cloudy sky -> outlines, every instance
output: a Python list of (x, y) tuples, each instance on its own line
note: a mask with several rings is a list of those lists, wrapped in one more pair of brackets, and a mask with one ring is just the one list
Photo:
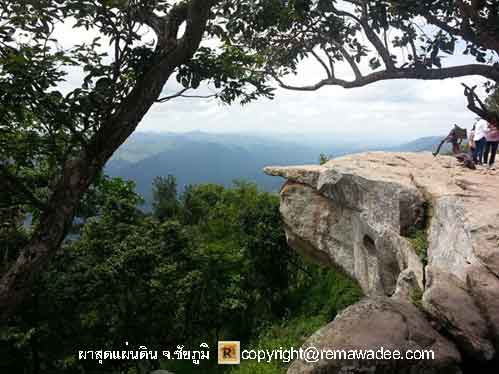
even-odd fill
[[(300, 92), (278, 89), (274, 100), (264, 99), (243, 107), (237, 105), (229, 106), (221, 105), (215, 100), (185, 99), (180, 98), (170, 102), (154, 105), (140, 126), (141, 131), (191, 131), (196, 130), (218, 132), (248, 132), (305, 135), (321, 137), (341, 137), (349, 141), (368, 138), (374, 142), (385, 140), (392, 143), (414, 139), (419, 137), (446, 134), (454, 123), (468, 128), (474, 123), (475, 115), (466, 109), (461, 82), (475, 84), (484, 81), (478, 77), (431, 82), (402, 80), (398, 81), (381, 82), (362, 88), (348, 90), (338, 87), (327, 87), (315, 92)], [(311, 68), (308, 75), (313, 83), (320, 76), (318, 72)]]
[[(406, 80), (379, 82), (366, 87), (347, 90), (340, 87), (325, 87), (315, 92), (301, 92), (278, 89), (274, 100), (261, 99), (257, 102), (244, 106), (237, 105), (227, 106), (214, 99), (196, 99), (180, 98), (153, 106), (140, 125), (137, 131), (158, 132), (186, 132), (190, 131), (270, 134), (298, 138), (305, 136), (318, 139), (341, 138), (348, 142), (387, 143), (400, 143), (421, 137), (446, 134), (454, 123), (464, 127), (472, 127), (476, 116), (466, 109), (461, 83), (472, 85), (484, 82), (479, 76), (439, 81), (414, 81)], [(307, 60), (300, 66), (299, 75), (286, 78), (287, 83), (311, 84), (325, 76), (318, 62)], [(66, 48), (77, 42), (89, 41), (96, 35), (91, 32), (84, 33), (72, 29), (70, 23), (59, 25), (55, 34), (60, 44)], [(474, 61), (464, 56), (446, 57), (446, 67)], [(81, 74), (72, 70), (68, 77), (66, 85), (68, 90), (81, 82)], [(176, 92), (180, 87), (174, 82), (168, 82), (164, 90), (164, 94)], [(348, 78), (351, 74), (347, 66), (340, 66), (339, 73)]]

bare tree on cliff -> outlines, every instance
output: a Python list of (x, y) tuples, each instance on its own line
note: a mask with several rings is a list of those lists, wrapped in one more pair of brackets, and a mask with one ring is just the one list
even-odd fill
[[(284, 2), (293, 9), (292, 16), (277, 12), (278, 5), (250, 14), (247, 21), (258, 24), (258, 17), (267, 12), (279, 13), (278, 22), (271, 25), (260, 24), (265, 33), (259, 31), (241, 34), (242, 38), (231, 40), (236, 45), (243, 45), (265, 56), (267, 73), (276, 79), (282, 88), (301, 91), (314, 91), (326, 86), (339, 86), (347, 89), (361, 87), (384, 80), (405, 79), (437, 80), (472, 75), (481, 76), (489, 80), (487, 88), (492, 90), (499, 80), (499, 3), (495, 0), (464, 1), (456, 0), (347, 0), (340, 1), (321, 0), (297, 0)], [(287, 83), (286, 74), (297, 73), (300, 60), (307, 57), (315, 59), (324, 72), (324, 78), (308, 85), (298, 86)], [(497, 115), (490, 112), (475, 93), (476, 87), (465, 87), (465, 94), (468, 100), (468, 108), (489, 121)], [(458, 54), (473, 56), (476, 62), (446, 67), (446, 56)], [(351, 72), (342, 77), (338, 64), (344, 62)], [(240, 19), (233, 23), (241, 23)]]

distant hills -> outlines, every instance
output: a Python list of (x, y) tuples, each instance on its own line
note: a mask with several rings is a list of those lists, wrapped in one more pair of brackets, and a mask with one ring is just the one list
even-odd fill
[[(250, 135), (214, 134), (199, 132), (181, 134), (171, 133), (136, 133), (118, 150), (106, 166), (106, 174), (113, 176), (118, 176), (135, 182), (137, 192), (141, 194), (148, 203), (151, 199), (151, 187), (153, 179), (157, 176), (175, 175), (181, 192), (187, 184), (215, 183), (230, 186), (233, 180), (240, 179), (256, 183), (263, 189), (269, 191), (278, 191), (282, 183), (279, 179), (266, 176), (262, 171), (262, 167), (270, 165), (318, 164), (320, 152), (334, 157), (369, 150), (360, 146), (348, 145), (332, 139), (329, 147), (298, 144), (297, 142), (283, 141), (276, 138)], [(426, 137), (395, 147), (371, 147), (370, 150), (407, 151), (425, 151), (434, 149), (441, 137)]]
[[(423, 137), (407, 143), (398, 146), (386, 148), (386, 150), (392, 151), (411, 152), (415, 152), (432, 151), (436, 149), (438, 145), (444, 137), (444, 136), (437, 137), (433, 136), (431, 137)], [(449, 144), (445, 144), (442, 148), (441, 152), (446, 152), (451, 150), (451, 146)]]
[(116, 176), (135, 181), (138, 191), (146, 200), (150, 202), (152, 181), (157, 176), (164, 176), (171, 174), (177, 178), (178, 186), (181, 192), (187, 184), (214, 183), (230, 186), (233, 180), (242, 179), (256, 183), (263, 189), (269, 191), (277, 191), (281, 183), (278, 179), (267, 176), (261, 171), (264, 166), (271, 164), (287, 165), (299, 163), (317, 163), (320, 151), (296, 144), (266, 139), (262, 137), (250, 137), (235, 135), (215, 135), (195, 132), (184, 134), (160, 134), (138, 133), (132, 136), (116, 153), (106, 166), (106, 173), (112, 176)]

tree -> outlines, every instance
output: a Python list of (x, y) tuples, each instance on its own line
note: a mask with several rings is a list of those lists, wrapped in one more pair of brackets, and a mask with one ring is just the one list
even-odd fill
[(485, 54), (487, 50), (492, 50), (499, 54), (499, 5), (496, 1), (490, 0), (473, 0), (466, 2), (462, 0), (448, 1), (416, 1), (392, 1), (395, 5), (404, 10), (404, 13), (420, 15), (426, 18), (428, 22), (438, 27), (451, 36), (459, 37), (468, 43), (467, 47), (467, 51), (476, 57), (481, 62), (485, 62)]
[[(34, 297), (23, 304), (22, 310), (0, 326), (0, 353), (13, 358), (0, 364), (4, 371), (24, 371), (31, 367), (33, 373), (46, 372), (102, 372), (103, 368), (96, 362), (82, 362), (77, 360), (77, 351), (86, 347), (124, 347), (126, 340), (135, 347), (139, 345), (172, 346), (183, 338), (181, 324), (175, 318), (175, 306), (181, 306), (184, 301), (178, 294), (183, 284), (191, 266), (187, 257), (189, 242), (178, 223), (172, 222), (159, 223), (146, 216), (138, 210), (137, 205), (142, 199), (133, 191), (133, 184), (117, 179), (107, 179), (98, 186), (97, 195), (102, 199), (93, 199), (96, 215), (88, 218), (80, 233), (79, 237), (63, 244), (62, 250), (57, 253), (45, 271), (37, 276), (37, 281), (32, 290)], [(136, 363), (126, 362), (105, 362), (106, 370), (114, 372), (126, 372), (125, 368), (133, 367)]]
[(322, 153), (319, 156), (319, 164), (322, 165), (326, 164), (326, 163), (332, 159), (332, 157), (326, 154)]
[[(2, 194), (1, 208), (25, 210), (33, 219), (27, 243), (19, 248), (19, 255), (2, 275), (0, 282), (0, 315), (9, 316), (29, 292), (33, 279), (44, 267), (60, 246), (67, 234), (82, 199), (116, 149), (129, 137), (152, 105), (186, 95), (186, 90), (198, 88), (202, 81), (211, 82), (218, 89), (217, 96), (228, 104), (239, 98), (244, 104), (260, 96), (271, 96), (271, 90), (263, 84), (263, 75), (257, 72), (258, 60), (237, 48), (211, 48), (200, 45), (204, 37), (219, 38), (223, 29), (220, 25), (231, 12), (221, 0), (191, 0), (179, 1), (147, 0), (33, 0), (15, 1), (5, 0), (0, 5), (0, 173), (3, 188), (8, 191), (8, 198)], [(72, 22), (77, 30), (90, 29), (100, 35), (91, 42), (79, 44), (68, 50), (62, 49), (52, 35), (59, 22)], [(66, 94), (59, 89), (69, 67), (80, 69), (85, 74), (81, 86)], [(184, 88), (176, 94), (160, 98), (163, 86), (174, 75)], [(142, 38), (145, 29), (154, 32), (154, 42), (150, 44)], [(110, 47), (110, 51), (103, 49), (106, 42)]]
[(486, 107), (487, 105), (488, 110), (499, 115), (499, 87), (497, 87), (489, 96), (485, 102)]
[[(230, 189), (217, 185), (190, 186), (189, 195), (203, 218), (192, 224), (178, 222), (185, 217), (194, 217), (181, 212), (188, 207), (179, 203), (177, 216), (158, 219), (151, 214), (143, 214), (138, 208), (141, 199), (134, 191), (132, 183), (119, 179), (101, 178), (85, 203), (86, 220), (77, 237), (65, 242), (50, 263), (46, 271), (39, 274), (32, 290), (34, 297), (26, 301), (15, 317), (0, 322), (0, 356), (8, 358), (0, 362), (0, 372), (99, 373), (103, 371), (115, 373), (148, 373), (159, 366), (159, 360), (142, 361), (138, 369), (136, 361), (82, 361), (77, 359), (78, 350), (95, 349), (120, 349), (128, 341), (134, 349), (144, 345), (151, 349), (175, 350), (178, 343), (193, 348), (205, 340), (213, 348), (221, 337), (237, 337), (246, 342), (258, 328), (285, 317), (297, 299), (302, 300), (302, 291), (309, 292), (312, 280), (317, 287), (323, 277), (301, 279), (301, 268), (293, 265), (292, 261), (300, 262), (299, 256), (287, 246), (279, 210), (279, 197), (258, 190), (255, 185), (239, 182)], [(164, 190), (170, 198), (170, 190)]]
[[(157, 0), (5, 0), (0, 3), (0, 173), (6, 194), (0, 194), (0, 207), (28, 213), (32, 218), (32, 227), (26, 244), (19, 247), (19, 256), (10, 264), (0, 280), (0, 314), (9, 316), (29, 292), (33, 277), (41, 271), (60, 246), (72, 226), (72, 221), (85, 194), (114, 152), (132, 133), (153, 104), (181, 97), (199, 97), (186, 92), (208, 82), (218, 90), (216, 96), (228, 104), (238, 100), (245, 104), (261, 96), (272, 97), (272, 89), (265, 84), (268, 78), (274, 77), (284, 88), (311, 91), (330, 84), (351, 88), (391, 79), (440, 79), (477, 74), (497, 83), (499, 76), (499, 68), (487, 51), (497, 52), (497, 3), (490, 0), (465, 2), (459, 1), (317, 0), (189, 0), (179, 1)], [(283, 75), (297, 71), (298, 62), (307, 56), (316, 59), (326, 72), (326, 77), (313, 85), (297, 87), (284, 83)], [(68, 50), (61, 49), (52, 36), (56, 25), (64, 21), (73, 22), (76, 29), (90, 29), (100, 35), (91, 42), (80, 44)], [(443, 54), (457, 53), (457, 39), (468, 43), (465, 52), (475, 56), (478, 63), (444, 67)], [(85, 74), (81, 86), (66, 94), (60, 88), (69, 67), (80, 69)], [(482, 117), (489, 117), (490, 113), (482, 108), (473, 89), (467, 89), (469, 107)], [(175, 94), (161, 96), (164, 85), (173, 76), (184, 87)], [(334, 66), (343, 60), (350, 66), (354, 79), (339, 78)], [(416, 19), (420, 15), (439, 28), (435, 33), (418, 28)], [(152, 45), (143, 38), (145, 29), (155, 34)], [(214, 48), (202, 43), (204, 37), (220, 42)], [(373, 71), (365, 75), (363, 65), (369, 65)]]
[(224, 188), (220, 185), (211, 184), (207, 184), (202, 186), (198, 186), (188, 185), (180, 197), (180, 199), (182, 206), (182, 220), (184, 224), (191, 225), (196, 225), (200, 223), (202, 219), (209, 214), (210, 208), (218, 204), (221, 199)]
[[(228, 29), (235, 31), (235, 36), (228, 36), (232, 43), (245, 46), (246, 50), (257, 51), (266, 60), (265, 71), (285, 89), (304, 91), (314, 91), (326, 86), (339, 86), (347, 89), (365, 86), (376, 82), (397, 79), (412, 79), (435, 80), (472, 75), (482, 76), (495, 84), (499, 81), (499, 66), (497, 58), (499, 51), (499, 3), (494, 0), (467, 1), (431, 0), (356, 0), (333, 1), (329, 0), (294, 0), (290, 1), (256, 1), (250, 13), (243, 4), (238, 13), (228, 24)], [(287, 83), (285, 76), (291, 73), (296, 74), (300, 63), (305, 58), (315, 59), (326, 75), (314, 84), (298, 86)], [(490, 120), (493, 115), (480, 106), (474, 91), (468, 88), (465, 93), (471, 103), (468, 107), (480, 116)], [(446, 57), (454, 54), (471, 55), (476, 59), (476, 63), (466, 63), (454, 66), (446, 66)], [(338, 63), (345, 63), (349, 68), (350, 74), (342, 76)], [(246, 24), (256, 25), (254, 29), (236, 32)], [(423, 25), (421, 19), (427, 20)]]
[(156, 177), (153, 182), (153, 204), (152, 202), (153, 213), (156, 218), (163, 221), (169, 218), (177, 217), (179, 213), (179, 203), (177, 197), (177, 186), (176, 177), (169, 175), (166, 177)]

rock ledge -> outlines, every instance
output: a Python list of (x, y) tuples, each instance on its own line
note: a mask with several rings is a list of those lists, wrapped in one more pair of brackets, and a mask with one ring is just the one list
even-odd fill
[[(433, 373), (432, 369), (454, 372), (462, 357), (479, 362), (498, 360), (499, 344), (499, 172), (463, 169), (454, 158), (444, 156), (435, 158), (429, 153), (397, 153), (375, 152), (337, 158), (321, 166), (266, 167), (265, 172), (270, 175), (287, 179), (281, 191), (281, 210), (290, 246), (326, 265), (338, 267), (357, 280), (369, 299), (349, 308), (326, 327), (327, 334), (319, 333), (310, 338), (315, 344), (341, 346), (341, 330), (353, 320), (369, 319), (365, 331), (357, 330), (351, 337), (354, 346), (379, 344), (382, 340), (375, 341), (381, 330), (392, 327), (407, 332), (414, 328), (407, 320), (418, 320), (417, 328), (426, 339), (431, 336), (439, 347), (439, 356), (431, 368), (419, 372)], [(307, 365), (297, 362), (291, 366), (289, 373), (356, 373), (366, 369), (349, 366), (335, 369), (337, 362)], [(427, 258), (423, 262), (411, 243), (409, 235), (425, 230), (428, 240)], [(404, 349), (408, 339), (395, 338), (395, 342)], [(411, 318), (403, 320), (388, 317), (394, 313)], [(366, 304), (376, 313), (366, 312)], [(389, 372), (393, 367), (378, 372)]]

